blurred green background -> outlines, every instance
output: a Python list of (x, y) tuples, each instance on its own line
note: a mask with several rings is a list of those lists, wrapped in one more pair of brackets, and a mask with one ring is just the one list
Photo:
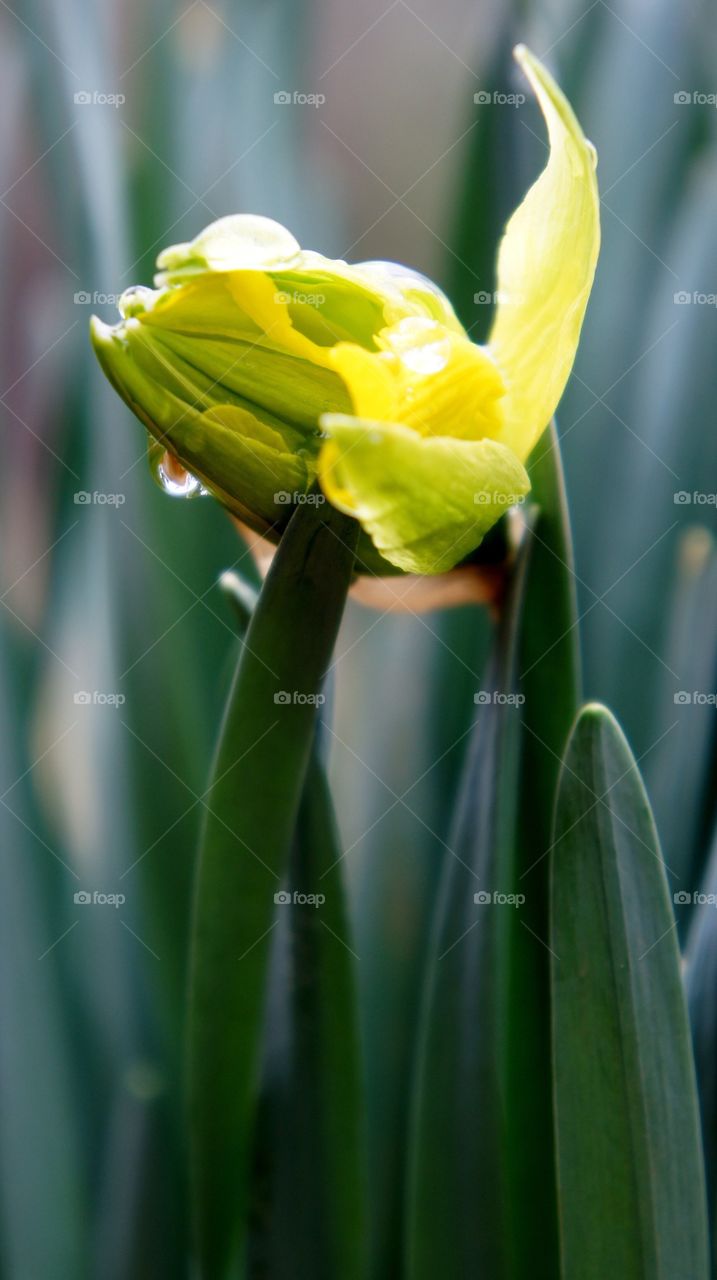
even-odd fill
[[(142, 430), (105, 383), (86, 341), (90, 313), (112, 319), (116, 294), (132, 283), (150, 283), (156, 253), (230, 211), (262, 212), (288, 224), (302, 245), (348, 260), (398, 258), (442, 282), (476, 339), (487, 333), (499, 229), (545, 160), (544, 128), (533, 101), (508, 106), (499, 96), (524, 92), (509, 52), (522, 39), (555, 70), (599, 153), (604, 245), (577, 364), (559, 413), (575, 538), (586, 695), (604, 699), (620, 717), (645, 772), (674, 884), (698, 888), (715, 818), (714, 699), (717, 676), (717, 563), (714, 552), (717, 478), (717, 130), (714, 17), (705, 1), (490, 4), (268, 0), (157, 1), (14, 0), (0, 4), (0, 371), (4, 460), (0, 473), (0, 1275), (10, 1277), (176, 1277), (185, 1274), (186, 1224), (180, 1075), (189, 891), (210, 755), (236, 651), (232, 613), (216, 582), (226, 567), (254, 576), (250, 557), (213, 501), (173, 502), (149, 478)], [(450, 807), (485, 657), (487, 621), (477, 609), (391, 618), (350, 605), (336, 654), (331, 760), (353, 921), (368, 1085), (374, 1275), (389, 1274), (401, 1227), (398, 1169), (405, 1138), (405, 1100), (421, 972)], [(85, 904), (76, 893), (124, 894), (121, 906)], [(283, 93), (321, 95), (320, 105), (282, 102)]]

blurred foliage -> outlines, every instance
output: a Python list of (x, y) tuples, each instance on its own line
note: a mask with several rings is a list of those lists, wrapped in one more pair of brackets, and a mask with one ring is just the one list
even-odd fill
[[(705, 865), (715, 823), (715, 705), (673, 700), (678, 692), (714, 693), (717, 670), (714, 506), (674, 498), (716, 489), (717, 307), (695, 300), (716, 293), (717, 112), (674, 95), (714, 92), (715, 31), (706, 0), (574, 4), (574, 0), (500, 6), (314, 3), (292, 0), (81, 4), (81, 0), (11, 0), (0, 8), (0, 240), (4, 465), (0, 474), (1, 865), (0, 1276), (176, 1277), (185, 1273), (187, 1223), (180, 1074), (191, 875), (210, 758), (235, 656), (234, 619), (215, 583), (229, 567), (255, 581), (250, 555), (212, 502), (171, 502), (149, 480), (141, 430), (98, 375), (85, 336), (90, 310), (112, 315), (111, 291), (150, 279), (155, 252), (233, 209), (266, 213), (289, 225), (302, 243), (349, 258), (397, 256), (443, 280), (476, 338), (487, 332), (495, 244), (505, 218), (542, 163), (544, 142), (535, 106), (475, 105), (477, 89), (518, 89), (508, 50), (518, 37), (552, 62), (600, 156), (604, 246), (577, 365), (559, 415), (575, 543), (575, 569), (587, 695), (605, 699), (625, 725), (650, 790), (675, 890), (707, 889)], [(420, 998), (439, 878), (450, 852), (449, 821), (488, 649), (487, 618), (474, 609), (422, 616), (382, 616), (351, 606), (338, 644), (330, 764), (350, 892), (367, 1088), (371, 1277), (401, 1275), (409, 1094)], [(714, 1037), (714, 990), (692, 977), (691, 1014), (703, 1047)], [(698, 1057), (714, 1198), (714, 1056)], [(694, 956), (712, 956), (714, 931), (686, 904), (680, 922)], [(273, 102), (279, 89), (326, 92), (323, 108), (289, 109)], [(122, 909), (76, 904), (75, 893), (124, 893)], [(75, 94), (124, 94), (122, 106), (76, 101)], [(121, 705), (74, 701), (80, 692), (124, 697)]]

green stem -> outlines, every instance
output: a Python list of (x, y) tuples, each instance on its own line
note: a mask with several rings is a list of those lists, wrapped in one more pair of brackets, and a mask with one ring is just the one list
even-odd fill
[(274, 899), (286, 870), (315, 727), (316, 701), (332, 653), (352, 575), (357, 526), (325, 503), (306, 503), (297, 509), (284, 535), (252, 617), (231, 690), (209, 792), (196, 882), (189, 996), (188, 1069), (191, 1174), (198, 1263), (202, 1280), (225, 1280), (234, 1274), (245, 1240), (248, 1174), (261, 1049), (267, 972), (275, 914)]

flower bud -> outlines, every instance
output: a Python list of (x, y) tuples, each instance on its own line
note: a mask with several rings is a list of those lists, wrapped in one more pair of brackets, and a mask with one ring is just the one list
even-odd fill
[(473, 344), (441, 290), (417, 273), (388, 262), (349, 265), (301, 249), (289, 232), (267, 218), (239, 215), (215, 221), (191, 242), (166, 249), (158, 259), (157, 289), (131, 288), (120, 300), (121, 321), (114, 328), (92, 319), (92, 342), (107, 376), (158, 444), (252, 529), (276, 541), (292, 510), (318, 477), (327, 499), (362, 525), (357, 560), (362, 569), (442, 574), (467, 557), (509, 507), (522, 501), (530, 486), (525, 463), (556, 409), (572, 367), (596, 265), (600, 236), (595, 154), (561, 91), (538, 60), (521, 45), (514, 53), (539, 99), (551, 145), (547, 165), (509, 221), (498, 252), (496, 308), (487, 345)]
[(295, 503), (314, 482), (322, 439), (320, 420), (324, 413), (350, 413), (351, 401), (340, 374), (332, 367), (331, 350), (340, 341), (374, 349), (377, 332), (402, 317), (440, 315), (460, 329), (445, 298), (427, 279), (391, 264), (365, 264), (353, 267), (302, 251), (287, 231), (269, 219), (238, 215), (215, 222), (190, 243), (166, 249), (158, 258), (157, 288), (131, 287), (120, 298), (121, 322), (110, 327), (93, 316), (91, 331), (94, 348), (108, 379), (158, 443), (157, 457), (167, 451), (235, 514), (259, 532), (281, 532)]

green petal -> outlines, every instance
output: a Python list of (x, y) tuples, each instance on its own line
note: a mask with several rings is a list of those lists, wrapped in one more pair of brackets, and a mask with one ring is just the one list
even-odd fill
[(511, 450), (493, 440), (469, 441), (444, 437), (424, 437), (404, 426), (328, 414), (320, 422), (331, 438), (319, 456), (319, 475), (323, 489), (334, 506), (357, 518), (385, 560), (407, 572), (426, 574), (441, 573), (453, 567), (480, 543), (483, 537), (509, 506), (521, 500), (529, 488), (528, 475)]
[[(266, 274), (272, 282), (275, 303), (285, 302), (290, 321), (297, 331), (309, 338), (319, 347), (328, 348), (341, 341), (351, 341), (371, 350), (376, 350), (376, 335), (383, 329), (409, 317), (438, 320), (454, 333), (465, 333), (448, 301), (437, 287), (409, 269), (390, 263), (349, 264), (308, 251), (302, 251), (295, 264), (287, 268), (267, 268)], [(241, 302), (246, 275), (235, 291), (236, 299)]]
[(231, 406), (219, 406), (202, 414), (196, 430), (196, 464), (193, 473), (202, 476), (232, 510), (238, 501), (242, 504), (238, 513), (254, 527), (258, 516), (262, 524), (276, 528), (285, 524), (298, 497), (307, 491), (315, 476), (315, 463), (305, 455), (287, 452), (281, 434), (273, 430), (248, 411)]
[(143, 325), (158, 329), (193, 334), (203, 337), (207, 334), (218, 337), (241, 338), (254, 342), (261, 337), (262, 331), (246, 310), (241, 308), (228, 284), (229, 277), (225, 274), (199, 276), (180, 287), (167, 287), (155, 290), (139, 286), (125, 291), (118, 302), (122, 317), (140, 319)]
[(168, 370), (178, 356), (208, 379), (214, 390), (213, 401), (227, 400), (227, 390), (315, 434), (320, 413), (327, 411), (345, 412), (351, 407), (340, 376), (328, 367), (330, 355), (293, 327), (290, 309), (265, 272), (209, 273), (179, 286), (169, 286), (159, 290), (136, 288), (123, 293), (119, 306), (126, 323), (116, 330), (130, 338), (144, 330), (147, 342), (161, 346)]
[(234, 396), (243, 401), (245, 407), (260, 406), (265, 413), (284, 421), (296, 436), (302, 435), (309, 440), (318, 436), (318, 419), (323, 412), (347, 412), (350, 408), (349, 398), (338, 375), (298, 357), (266, 350), (259, 344), (207, 337), (200, 339), (180, 334), (155, 332), (152, 336), (154, 342), (171, 364), (182, 362), (195, 368), (197, 375), (207, 381), (211, 400), (222, 402), (231, 401)]
[(549, 163), (509, 221), (499, 251), (497, 274), (499, 303), (488, 345), (509, 389), (503, 403), (505, 425), (499, 438), (524, 459), (552, 418), (572, 367), (596, 265), (600, 242), (599, 201), (595, 174), (596, 158), (593, 146), (585, 139), (571, 107), (547, 71), (527, 49), (519, 45), (514, 54), (535, 91), (548, 128), (550, 147)]
[[(351, 340), (371, 349), (375, 344), (375, 335), (385, 324), (389, 300), (345, 265), (304, 253), (303, 258), (316, 257), (319, 263), (312, 269), (305, 265), (300, 269), (266, 272), (272, 288), (273, 313), (265, 315), (265, 322), (275, 321), (278, 308), (283, 307), (287, 322), (300, 334), (324, 351), (340, 341)], [(235, 295), (241, 303), (248, 281), (245, 274), (238, 278)], [(280, 342), (286, 341), (286, 329), (274, 329), (271, 335)]]
[(206, 379), (177, 356), (168, 362), (159, 344), (150, 342), (134, 328), (121, 335), (93, 317), (91, 332), (94, 349), (110, 382), (154, 438), (172, 452), (187, 470), (202, 481), (228, 509), (261, 532), (282, 527), (291, 512), (293, 495), (305, 492), (315, 476), (316, 464), (296, 432), (261, 409), (234, 403), (214, 403)]

